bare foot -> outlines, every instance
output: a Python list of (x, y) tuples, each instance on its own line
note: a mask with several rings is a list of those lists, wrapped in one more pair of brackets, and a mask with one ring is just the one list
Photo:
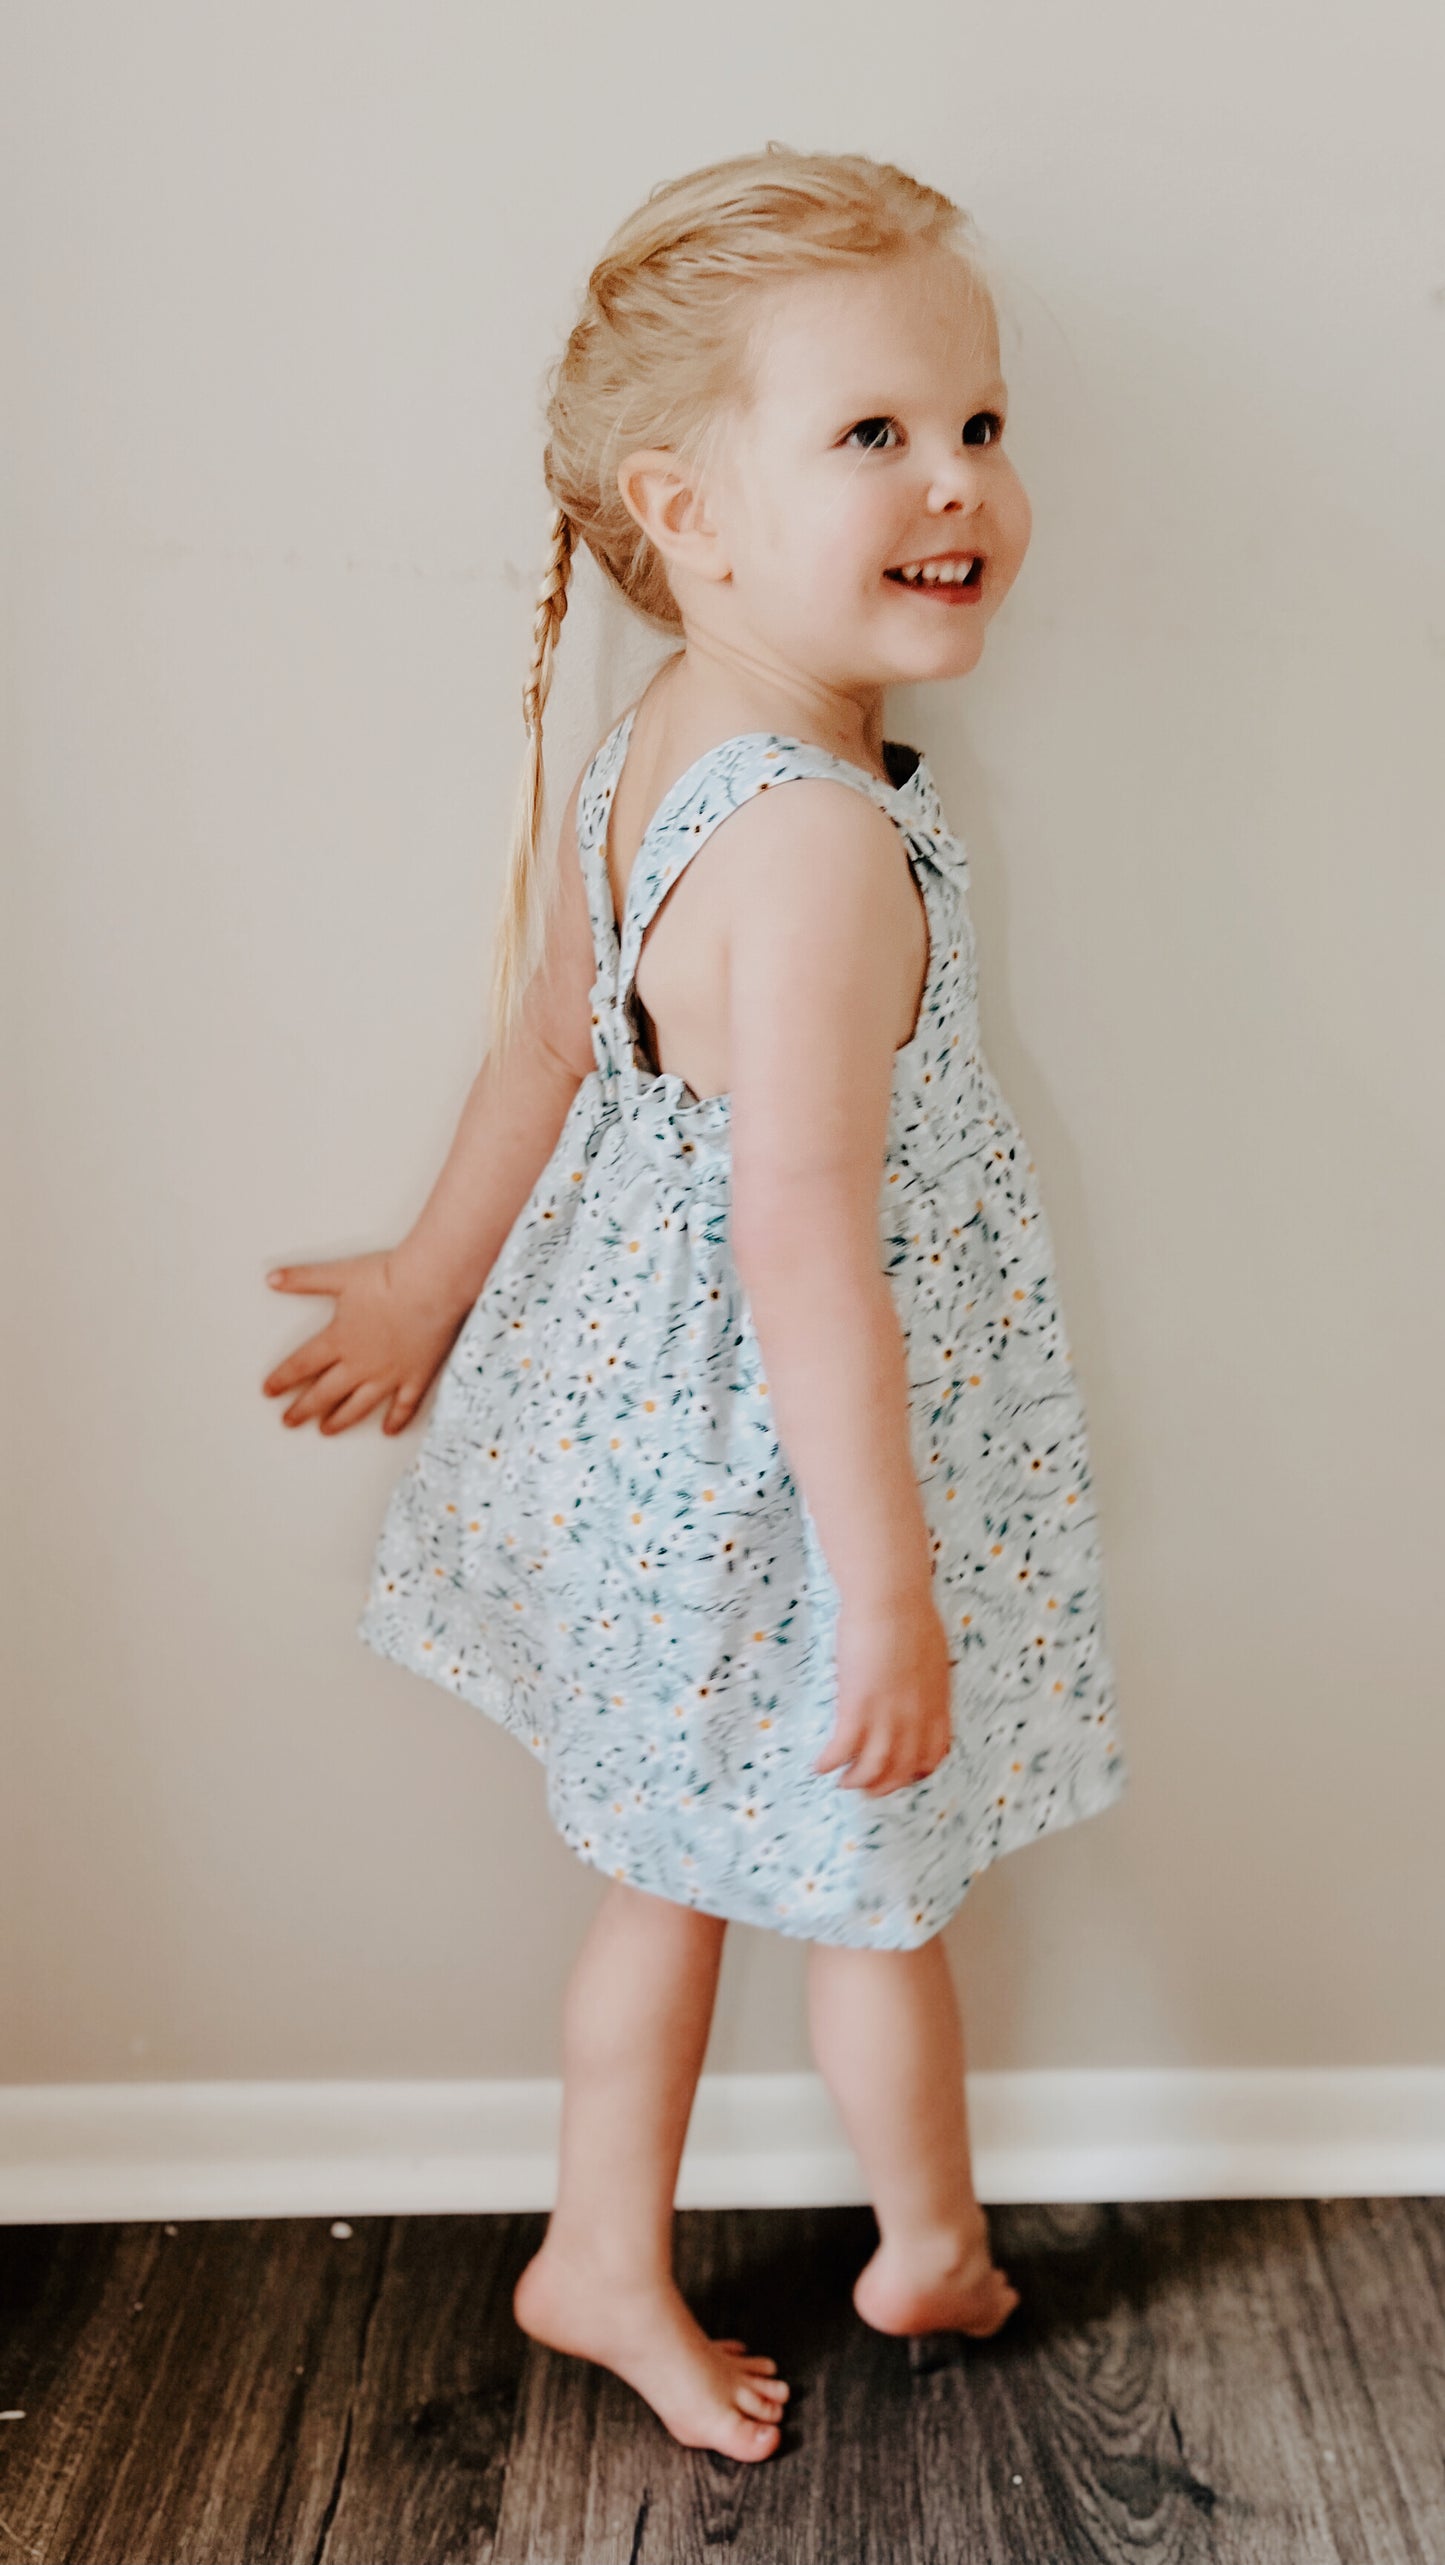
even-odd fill
[(710, 2448), (744, 2461), (771, 2456), (780, 2439), (778, 2420), (790, 2388), (775, 2376), (776, 2362), (764, 2355), (749, 2355), (740, 2339), (709, 2340), (672, 2281), (631, 2283), (570, 2258), (546, 2241), (521, 2274), (513, 2294), (513, 2313), (522, 2331), (553, 2348), (595, 2361), (617, 2373), (643, 2397), (675, 2439), (686, 2446)]
[(1005, 2272), (992, 2263), (986, 2225), (962, 2243), (956, 2236), (910, 2247), (882, 2242), (853, 2285), (853, 2303), (861, 2318), (877, 2329), (888, 2334), (907, 2335), (956, 2330), (979, 2338), (994, 2335), (1020, 2301)]

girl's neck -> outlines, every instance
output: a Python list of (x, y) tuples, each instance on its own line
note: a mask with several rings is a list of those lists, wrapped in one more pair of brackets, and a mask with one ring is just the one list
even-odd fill
[(774, 663), (763, 655), (719, 647), (715, 637), (689, 635), (680, 650), (662, 666), (648, 690), (655, 714), (684, 733), (723, 737), (751, 730), (766, 730), (811, 742), (884, 778), (885, 694), (881, 687), (862, 685), (847, 690)]

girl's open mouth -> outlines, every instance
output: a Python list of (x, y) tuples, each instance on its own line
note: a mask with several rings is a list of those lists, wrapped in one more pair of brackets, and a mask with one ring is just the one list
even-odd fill
[(889, 568), (884, 575), (894, 584), (948, 604), (957, 605), (977, 600), (982, 586), (983, 560), (979, 555), (951, 554)]

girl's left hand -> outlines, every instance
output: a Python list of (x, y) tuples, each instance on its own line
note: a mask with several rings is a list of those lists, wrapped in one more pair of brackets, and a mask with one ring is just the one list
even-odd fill
[(833, 1733), (812, 1769), (821, 1774), (843, 1765), (838, 1785), (878, 1797), (927, 1778), (948, 1753), (952, 1741), (949, 1643), (930, 1591), (870, 1603), (844, 1603), (839, 1614), (836, 1645), (837, 1695)]
[(294, 1427), (315, 1415), (321, 1434), (331, 1435), (359, 1421), (384, 1401), (390, 1402), (382, 1430), (395, 1434), (409, 1421), (455, 1341), (467, 1311), (402, 1249), (276, 1269), (270, 1278), (273, 1289), (331, 1295), (337, 1304), (329, 1322), (275, 1366), (261, 1386), (267, 1397), (298, 1392), (281, 1420)]

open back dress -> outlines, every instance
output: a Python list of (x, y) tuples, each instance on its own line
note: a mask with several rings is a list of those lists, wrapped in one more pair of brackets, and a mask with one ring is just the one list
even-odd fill
[[(619, 934), (605, 852), (609, 815), (637, 707), (632, 707), (592, 756), (579, 791), (575, 829), (595, 943), (592, 1070), (446, 1361), (419, 1449), (389, 1498), (358, 1634), (371, 1648), (459, 1695), (508, 1729), (544, 1766), (549, 1816), (576, 1855), (610, 1877), (714, 1915), (821, 1942), (885, 1949), (918, 1947), (946, 1923), (977, 1873), (1003, 1853), (1110, 1806), (1125, 1789), (1083, 1406), (1060, 1309), (1051, 1237), (1025, 1141), (980, 1051), (967, 859), (919, 752), (888, 742), (889, 782), (815, 745), (765, 731), (732, 736), (703, 754), (663, 796), (632, 863)], [(867, 793), (897, 824), (925, 904), (931, 951), (915, 1033), (896, 1053), (879, 1200), (879, 1249), (906, 1342), (911, 1448), (933, 1551), (933, 1592), (950, 1641), (952, 1744), (925, 1779), (876, 1796), (811, 1770), (834, 1725), (837, 1589), (778, 1433), (762, 1350), (729, 1247), (729, 1103), (646, 1063), (632, 993), (643, 938), (665, 895), (714, 830), (756, 792), (819, 776)]]

